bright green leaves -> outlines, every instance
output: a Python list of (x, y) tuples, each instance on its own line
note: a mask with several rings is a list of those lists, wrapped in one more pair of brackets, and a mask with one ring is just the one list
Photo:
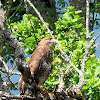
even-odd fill
[[(85, 36), (86, 38), (86, 31), (84, 27), (83, 26), (82, 20), (83, 22), (84, 20), (84, 18), (79, 16), (78, 13), (82, 12), (80, 11), (74, 11), (74, 7), (70, 6), (72, 7), (68, 7), (68, 8), (62, 18), (61, 18), (55, 23), (56, 27), (56, 31), (57, 35), (56, 36), (58, 40), (59, 38), (60, 42), (58, 43), (60, 43), (63, 50), (69, 55), (71, 54), (74, 57), (70, 59), (72, 60), (72, 61), (76, 66), (80, 66), (80, 65), (82, 61), (85, 50), (86, 41)], [(77, 63), (78, 62), (80, 63)]]
[(63, 19), (70, 21), (72, 18), (72, 17), (67, 11), (63, 16), (62, 20)]
[(85, 94), (86, 92), (89, 97), (91, 95), (93, 97), (89, 99), (98, 100), (99, 96), (99, 92), (98, 92), (100, 89), (100, 59), (99, 61), (96, 57), (95, 59), (95, 55), (93, 53), (90, 58), (91, 59), (86, 62), (86, 67), (85, 76), (86, 86), (82, 86), (84, 87), (82, 88), (84, 91)]
[[(84, 22), (84, 18), (77, 15), (82, 11), (75, 11), (73, 6), (70, 7), (69, 6), (62, 18), (59, 18), (57, 22), (55, 24), (56, 29), (55, 32), (56, 36), (55, 34), (56, 39), (58, 39), (62, 49), (63, 49), (70, 58), (73, 63), (77, 68), (81, 69), (83, 58), (85, 53), (86, 43), (86, 29), (85, 29), (83, 24)], [(48, 34), (46, 29), (44, 25), (41, 24), (40, 20), (37, 19), (39, 18), (34, 17), (31, 15), (27, 15), (25, 14), (21, 22), (12, 23), (10, 27), (22, 46), (24, 47), (26, 56), (27, 55), (30, 54), (32, 54), (37, 45), (36, 46), (36, 41), (34, 35), (34, 33), (37, 38), (38, 43), (42, 38), (49, 36), (47, 37), (51, 36)], [(66, 75), (65, 73), (69, 65), (66, 61), (62, 59), (60, 53), (59, 49), (55, 46), (53, 54), (54, 55), (53, 70), (50, 76), (46, 82), (45, 81), (45, 86), (48, 88), (52, 88), (52, 89), (60, 83), (59, 78), (61, 75), (65, 75), (63, 79), (67, 88), (68, 87), (70, 86), (68, 85), (72, 83), (73, 85), (77, 84), (79, 80), (79, 76), (77, 72), (75, 72), (71, 67), (70, 69), (70, 73)], [(85, 71), (85, 82), (87, 83), (83, 88), (84, 94), (88, 96), (92, 96), (96, 98), (95, 100), (98, 100), (98, 94), (97, 91), (99, 91), (100, 87), (100, 62), (95, 56), (95, 48), (90, 50), (88, 61), (86, 62)], [(92, 34), (95, 34), (92, 32), (90, 33), (91, 37), (91, 43), (93, 40)], [(49, 26), (49, 25), (47, 22), (46, 24)], [(29, 61), (29, 58), (26, 60)], [(32, 27), (33, 25), (33, 29)]]
[[(12, 31), (15, 35), (19, 41), (25, 49), (25, 53), (26, 55), (28, 54), (32, 54), (32, 53), (36, 47), (37, 45), (36, 46), (36, 42), (35, 38), (36, 37), (38, 42), (43, 38), (47, 36), (51, 36), (49, 35), (48, 34), (46, 28), (45, 29), (44, 25), (42, 25), (40, 20), (38, 18), (31, 15), (24, 14), (21, 22), (19, 22), (11, 23), (10, 27), (9, 28), (11, 27)], [(49, 26), (49, 25), (47, 22), (46, 24)], [(35, 37), (34, 36), (35, 34)]]
[[(85, 20), (83, 19), (85, 18), (81, 17), (77, 14), (78, 12), (77, 10), (77, 13), (74, 11), (74, 7), (70, 6), (72, 7), (68, 7), (68, 9), (67, 9), (65, 14), (63, 15), (62, 20), (60, 17), (59, 20), (55, 23), (56, 27), (56, 33), (58, 33), (59, 34), (60, 32), (60, 35), (62, 38), (64, 34), (64, 37), (70, 37), (68, 36), (72, 35), (71, 37), (73, 38), (74, 35), (74, 39), (76, 36), (79, 36), (79, 33), (77, 33), (78, 29), (80, 32), (84, 32), (82, 31), (83, 29), (83, 24), (81, 22)], [(70, 34), (71, 32), (72, 34)], [(85, 32), (84, 33), (85, 35)]]
[(71, 7), (68, 7), (66, 11), (70, 12), (69, 11), (71, 12), (69, 13), (73, 13), (75, 7), (73, 6), (69, 6)]
[[(83, 59), (85, 53), (86, 43), (86, 29), (85, 29), (83, 24), (84, 22), (84, 18), (79, 16), (78, 13), (82, 12), (80, 11), (74, 11), (74, 7), (71, 6), (70, 8), (69, 6), (62, 18), (58, 18), (60, 19), (55, 23), (56, 29), (56, 31), (57, 35), (55, 37), (58, 39), (62, 49), (70, 56), (71, 54), (71, 60), (76, 67), (80, 69), (81, 69), (81, 67)], [(98, 98), (98, 93), (96, 91), (100, 89), (100, 64), (99, 60), (95, 58), (95, 48), (93, 49), (91, 49), (89, 55), (89, 59), (86, 63), (85, 70), (86, 70), (85, 75), (85, 80), (87, 84), (83, 87), (84, 93), (84, 94), (89, 96), (91, 95)], [(71, 70), (74, 75), (73, 74), (70, 78), (68, 76), (67, 79), (66, 79), (66, 75), (64, 78), (67, 82), (64, 83), (66, 83), (66, 87), (71, 81), (74, 85), (78, 83), (79, 79), (79, 75), (73, 70)], [(64, 73), (65, 72), (68, 66), (68, 63), (65, 63), (61, 64), (61, 66), (57, 64), (57, 59), (56, 57), (54, 61), (57, 67), (60, 71), (63, 70)], [(93, 41), (93, 37), (92, 36), (93, 32), (90, 33), (91, 37), (91, 42)], [(73, 81), (71, 80), (73, 77)], [(58, 50), (57, 48), (54, 49)], [(69, 78), (69, 80), (66, 80), (68, 79)], [(93, 95), (95, 94), (96, 96)], [(59, 73), (61, 74), (61, 72)], [(62, 68), (63, 66), (63, 69)]]
[(30, 47), (35, 46), (33, 45), (35, 42), (35, 38), (33, 37), (29, 37), (26, 39), (26, 43), (29, 44)]

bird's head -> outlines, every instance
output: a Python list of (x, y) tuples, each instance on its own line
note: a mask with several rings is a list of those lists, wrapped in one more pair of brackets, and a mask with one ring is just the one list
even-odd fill
[(39, 44), (40, 45), (47, 45), (51, 47), (52, 47), (55, 42), (55, 41), (56, 40), (51, 37), (47, 37), (43, 39), (42, 39)]

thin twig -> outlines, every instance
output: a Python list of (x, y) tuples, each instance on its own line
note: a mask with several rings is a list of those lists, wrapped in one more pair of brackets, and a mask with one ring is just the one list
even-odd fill
[(65, 73), (67, 76), (69, 72), (70, 74), (70, 70), (71, 66), (68, 66), (67, 71), (66, 69)]
[[(64, 91), (65, 85), (63, 78), (64, 80), (64, 74), (60, 74), (62, 75), (59, 75), (59, 79), (60, 83), (58, 86), (57, 92), (61, 92)], [(63, 73), (62, 69), (61, 72)]]
[(0, 97), (3, 98), (1, 97), (6, 97), (10, 99), (23, 99), (21, 100), (25, 99), (29, 99), (32, 100), (30, 99), (34, 100), (38, 100), (34, 97), (33, 97), (22, 95), (17, 95), (17, 96), (4, 93), (1, 91), (0, 92)]
[(62, 58), (66, 60), (65, 61), (69, 63), (71, 67), (73, 67), (79, 74), (80, 72), (80, 70), (73, 64), (69, 58), (69, 57), (61, 48), (58, 44), (56, 44), (60, 51), (62, 55)]
[(89, 36), (89, 20), (90, 16), (89, 11), (89, 0), (86, 0), (86, 37), (88, 40)]
[(100, 35), (100, 32), (90, 45), (91, 48), (95, 42)]
[(26, 0), (24, 0), (25, 4), (26, 12), (28, 16), (31, 26), (33, 30), (32, 29), (34, 37), (37, 45), (38, 45), (38, 39), (35, 34), (33, 24), (32, 26), (32, 22), (29, 15), (28, 10), (29, 12), (27, 5)]
[(21, 75), (21, 73), (16, 72), (12, 72), (12, 75)]
[(86, 0), (86, 45), (85, 54), (83, 58), (82, 67), (81, 68), (82, 72), (85, 72), (85, 65), (88, 59), (88, 56), (90, 47), (89, 42), (90, 42), (90, 38), (88, 37), (90, 37), (89, 32), (89, 0)]
[(15, 60), (12, 67), (11, 72), (13, 72), (16, 66), (16, 60)]
[[(63, 57), (64, 55), (64, 59), (68, 62), (69, 62), (70, 65), (79, 73), (80, 73), (80, 70), (75, 66), (74, 65), (69, 58), (67, 54), (63, 51), (58, 43), (58, 41), (56, 41), (56, 45), (60, 51), (62, 55)], [(29, 0), (26, 0), (29, 4), (35, 11), (39, 17), (41, 21), (46, 28), (48, 32), (52, 37), (53, 39), (54, 37), (51, 32), (49, 28), (45, 23), (45, 22), (40, 13), (35, 7)]]
[[(9, 72), (11, 75), (21, 75), (21, 73), (18, 72), (12, 72), (12, 70), (9, 70)], [(5, 73), (3, 73), (3, 72), (6, 72), (6, 70), (5, 69), (0, 68), (0, 72), (5, 75)], [(4, 71), (2, 72), (2, 71)]]
[(89, 29), (89, 0), (86, 0), (86, 44), (85, 55), (84, 55), (81, 67), (81, 74), (79, 74), (79, 78), (80, 76), (79, 81), (79, 82), (77, 86), (75, 87), (79, 87), (82, 88), (85, 84), (85, 78), (84, 80), (85, 74), (85, 67), (86, 63), (88, 60), (89, 53), (90, 49), (90, 45), (89, 44), (90, 40)]
[(3, 64), (6, 71), (7, 73), (9, 71), (8, 67), (4, 61), (3, 60), (1, 56), (0, 55), (0, 60)]
[[(0, 68), (0, 73), (6, 75), (5, 73), (2, 72), (3, 70), (1, 70), (2, 68)], [(4, 71), (5, 71), (5, 70)]]
[[(68, 55), (63, 51), (58, 43), (58, 41), (56, 41), (56, 45), (60, 51), (62, 55), (66, 62), (68, 62), (70, 65), (71, 66), (75, 69), (74, 70), (78, 72), (79, 73), (80, 83), (77, 85), (80, 89), (84, 84), (84, 73), (75, 66), (71, 61)], [(41, 21), (46, 28), (49, 34), (54, 38), (54, 37), (51, 32), (49, 28), (45, 23), (45, 22), (39, 12), (29, 0), (26, 0), (29, 4), (35, 11), (39, 17)], [(84, 66), (83, 69), (84, 71)]]
[(51, 32), (47, 25), (46, 24), (40, 13), (35, 7), (29, 0), (26, 0), (29, 4), (34, 10), (36, 12), (43, 24), (46, 28), (48, 32), (52, 37), (53, 39), (54, 37)]
[(13, 83), (13, 85), (18, 91), (18, 87), (10, 80), (9, 81), (12, 85)]
[(21, 2), (16, 10), (9, 19), (11, 19), (16, 13), (19, 9), (21, 5), (23, 2)]

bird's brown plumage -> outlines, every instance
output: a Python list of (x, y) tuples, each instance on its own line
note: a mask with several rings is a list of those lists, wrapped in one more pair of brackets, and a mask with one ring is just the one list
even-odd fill
[(32, 55), (29, 61), (29, 63), (28, 63), (32, 74), (34, 75), (34, 78), (37, 84), (41, 84), (39, 85), (43, 84), (48, 77), (52, 69), (52, 60), (53, 62), (52, 53), (52, 47), (54, 42), (52, 38), (51, 37), (47, 37), (43, 39), (42, 39), (40, 43), (38, 45), (36, 49)]
[[(37, 85), (40, 84), (38, 85), (42, 85), (46, 80), (49, 76), (50, 72), (51, 74), (52, 68), (52, 63), (53, 59), (52, 54), (52, 47), (54, 43), (54, 39), (53, 39), (50, 37), (45, 37), (47, 38), (42, 39), (38, 45), (36, 49), (30, 58), (29, 62), (28, 63), (28, 64), (30, 68), (31, 74), (33, 75), (34, 79), (35, 80)], [(22, 89), (22, 85), (20, 85), (20, 91)], [(23, 79), (19, 80), (22, 81), (22, 80)]]

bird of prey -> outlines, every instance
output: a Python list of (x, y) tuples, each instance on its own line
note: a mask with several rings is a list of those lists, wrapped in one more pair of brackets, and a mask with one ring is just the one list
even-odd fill
[[(43, 39), (42, 39), (38, 45), (36, 49), (31, 56), (29, 61), (28, 64), (29, 67), (32, 75), (33, 75), (35, 81), (37, 85), (42, 85), (46, 80), (49, 76), (50, 72), (51, 74), (52, 68), (52, 63), (53, 59), (52, 54), (52, 47), (55, 41), (52, 37), (47, 37)], [(23, 89), (22, 88), (22, 84), (23, 80), (22, 77), (19, 83), (19, 88), (20, 88), (19, 90)]]
[(54, 39), (50, 38), (52, 37), (47, 37), (43, 39), (42, 39), (40, 43), (38, 45), (36, 49), (30, 58), (29, 62), (28, 63), (28, 64), (30, 68), (31, 73), (34, 75), (34, 78), (36, 82), (36, 84), (42, 85), (46, 80), (48, 77), (52, 69), (52, 63), (53, 59), (52, 54), (52, 47), (54, 43)]

